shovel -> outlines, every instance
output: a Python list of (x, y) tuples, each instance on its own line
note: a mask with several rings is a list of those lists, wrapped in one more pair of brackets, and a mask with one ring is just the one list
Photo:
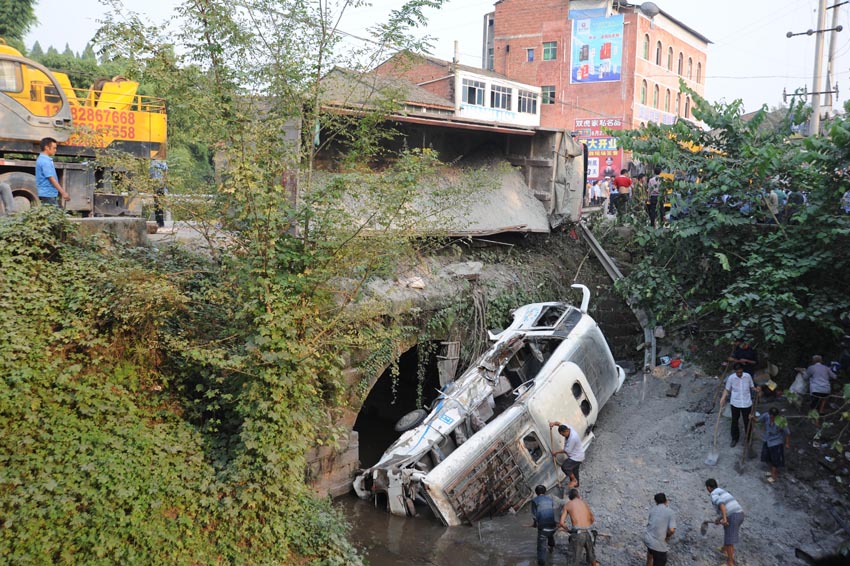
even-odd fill
[(749, 420), (745, 425), (746, 437), (744, 444), (742, 456), (740, 462), (735, 464), (735, 469), (739, 474), (744, 472), (746, 460), (749, 458), (750, 445), (753, 434), (753, 430), (755, 423), (755, 418), (754, 416), (760, 400), (761, 393), (759, 391), (756, 395), (752, 408), (751, 416)]
[(705, 464), (711, 466), (716, 465), (719, 457), (719, 454), (717, 450), (717, 439), (719, 426), (722, 413), (722, 407), (718, 408), (718, 413), (714, 429), (713, 442), (712, 450), (708, 454), (705, 460)]

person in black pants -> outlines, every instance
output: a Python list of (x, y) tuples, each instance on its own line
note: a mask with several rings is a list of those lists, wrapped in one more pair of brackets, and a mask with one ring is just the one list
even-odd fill
[(531, 503), (531, 511), (533, 522), (533, 526), (537, 528), (537, 565), (545, 565), (546, 550), (547, 544), (550, 552), (555, 548), (554, 535), (557, 529), (557, 518), (560, 514), (564, 501), (556, 497), (546, 495), (546, 487), (538, 484), (535, 488), (535, 497)]
[(756, 391), (760, 393), (761, 389), (755, 386), (749, 373), (745, 372), (742, 363), (735, 363), (734, 372), (727, 377), (724, 390), (720, 402), (720, 410), (724, 406), (726, 399), (730, 398), (732, 418), (731, 429), (731, 442), (730, 447), (734, 447), (739, 442), (740, 436), (738, 421), (743, 418), (746, 434), (749, 434), (751, 428), (750, 415), (752, 407), (752, 392)]

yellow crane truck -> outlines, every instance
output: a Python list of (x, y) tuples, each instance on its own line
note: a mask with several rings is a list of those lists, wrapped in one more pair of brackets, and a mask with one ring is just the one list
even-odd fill
[(0, 39), (0, 182), (8, 183), (12, 189), (15, 209), (19, 211), (38, 204), (35, 176), (35, 160), (40, 152), (39, 141), (49, 136), (59, 142), (55, 162), (59, 182), (71, 197), (64, 209), (81, 213), (86, 216), (107, 216), (138, 215), (141, 209), (129, 195), (108, 194), (111, 187), (111, 172), (94, 161), (97, 151), (106, 149), (122, 151), (135, 157), (146, 159), (165, 159), (167, 118), (164, 100), (137, 94), (139, 83), (120, 77), (98, 80), (88, 89), (75, 89), (66, 74), (52, 71), (29, 59)]

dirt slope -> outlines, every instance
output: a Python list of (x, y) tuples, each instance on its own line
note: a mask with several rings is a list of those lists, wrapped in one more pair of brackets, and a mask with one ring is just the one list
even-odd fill
[[(722, 418), (718, 440), (719, 460), (717, 466), (707, 466), (704, 461), (710, 447), (716, 413), (705, 413), (715, 397), (720, 381), (687, 366), (680, 369), (659, 368), (646, 387), (645, 401), (641, 402), (643, 386), (638, 376), (630, 379), (619, 394), (603, 410), (596, 428), (597, 437), (582, 468), (582, 494), (596, 514), (600, 532), (610, 533), (611, 537), (598, 539), (597, 550), (600, 563), (612, 565), (642, 564), (645, 556), (642, 535), (653, 494), (664, 491), (677, 514), (678, 528), (671, 545), (669, 565), (718, 565), (724, 558), (717, 550), (722, 544), (722, 527), (710, 525), (706, 537), (699, 534), (700, 522), (715, 516), (703, 483), (707, 477), (713, 477), (740, 501), (746, 513), (738, 555), (739, 564), (749, 566), (768, 566), (803, 563), (794, 558), (795, 545), (817, 556), (835, 548), (840, 539), (832, 534), (838, 529), (828, 513), (828, 505), (847, 510), (847, 505), (825, 479), (803, 482), (793, 477), (794, 470), (804, 466), (809, 451), (799, 452), (804, 444), (811, 445), (811, 441), (792, 431), (792, 448), (787, 455), (789, 472), (774, 486), (765, 482), (765, 469), (756, 456), (747, 462), (743, 473), (736, 472), (735, 465), (742, 458), (741, 446), (729, 448), (729, 419)], [(665, 396), (670, 381), (682, 385), (678, 398)], [(760, 443), (758, 435), (753, 443), (753, 452), (757, 454)], [(787, 408), (781, 401), (777, 406)]]

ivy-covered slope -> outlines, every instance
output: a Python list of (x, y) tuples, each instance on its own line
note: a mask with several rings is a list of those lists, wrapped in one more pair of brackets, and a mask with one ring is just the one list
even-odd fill
[[(244, 394), (246, 383), (221, 368), (238, 366), (239, 348), (226, 346), (240, 328), (233, 296), (219, 268), (174, 252), (158, 254), (149, 250), (104, 250), (77, 240), (62, 213), (51, 207), (42, 207), (0, 222), (0, 440), (0, 562), (14, 564), (228, 564), (357, 563), (343, 527), (327, 502), (312, 499), (300, 478), (286, 472), (286, 461), (275, 467), (265, 457), (251, 458), (245, 444), (247, 423), (259, 413), (235, 408), (235, 399), (254, 404), (262, 401)], [(293, 453), (303, 451), (310, 438), (290, 447)]]

